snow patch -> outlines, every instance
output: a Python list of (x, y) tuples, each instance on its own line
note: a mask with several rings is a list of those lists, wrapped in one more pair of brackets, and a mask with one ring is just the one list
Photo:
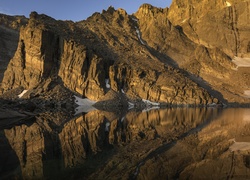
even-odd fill
[(159, 103), (154, 102), (144, 99), (141, 100), (147, 105), (152, 106), (159, 106), (161, 104)]
[(109, 132), (110, 122), (106, 122), (105, 127), (105, 131), (108, 132)]
[(248, 98), (250, 98), (250, 90), (245, 90), (244, 93), (244, 95)]
[(122, 117), (120, 121), (123, 122), (125, 118), (126, 117)]
[(23, 90), (21, 94), (18, 95), (19, 98), (22, 98), (23, 96), (28, 90)]
[(106, 88), (110, 88), (111, 87), (109, 83), (109, 79), (105, 79)]
[(121, 91), (124, 95), (125, 93), (123, 89), (122, 88)]
[(80, 106), (84, 105), (87, 106), (91, 106), (97, 102), (91, 100), (87, 98), (85, 98), (83, 99), (76, 96), (74, 96), (75, 98), (75, 103)]
[(229, 7), (233, 5), (229, 2), (227, 1), (226, 1), (226, 6)]
[(138, 19), (132, 17), (132, 19), (133, 21), (138, 22)]
[(138, 38), (140, 40), (141, 44), (145, 45), (145, 44), (141, 38), (141, 35), (139, 29), (136, 27), (135, 27)]
[(232, 145), (231, 145), (229, 149), (233, 152), (234, 151), (241, 151), (250, 150), (250, 142), (236, 142)]
[(97, 109), (92, 106), (92, 105), (96, 103), (96, 102), (91, 100), (87, 98), (85, 98), (83, 99), (76, 96), (74, 96), (75, 100), (75, 102), (78, 106), (79, 107), (75, 108), (75, 112), (74, 116), (75, 115), (82, 113), (86, 113), (89, 112), (93, 110), (95, 110)]
[(250, 58), (246, 58), (234, 57), (235, 58), (231, 61), (239, 67), (236, 68), (241, 67), (250, 67)]
[(218, 105), (215, 103), (206, 104), (210, 107), (216, 107)]

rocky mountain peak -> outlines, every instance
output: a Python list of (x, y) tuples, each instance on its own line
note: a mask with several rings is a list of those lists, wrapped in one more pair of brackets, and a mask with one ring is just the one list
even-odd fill
[(20, 29), (20, 27), (26, 24), (27, 24), (28, 20), (25, 16), (11, 16), (3, 14), (0, 14), (0, 25), (11, 29), (18, 30)]
[[(247, 14), (247, 7), (245, 3), (232, 4), (236, 1), (211, 1), (205, 0), (201, 3), (197, 0), (190, 1), (186, 0), (182, 1), (175, 0), (170, 9), (157, 8), (148, 4), (143, 4), (134, 15), (130, 15), (124, 10), (111, 7), (101, 13), (95, 13), (86, 20), (75, 23), (71, 21), (58, 21), (45, 15), (32, 12), (28, 24), (20, 30), (20, 37), (15, 54), (10, 61), (8, 68), (5, 72), (1, 87), (4, 94), (11, 89), (22, 87), (27, 90), (35, 89), (37, 95), (41, 92), (46, 93), (46, 88), (41, 88), (42, 83), (51, 78), (55, 82), (84, 97), (97, 101), (102, 100), (109, 91), (113, 91), (120, 96), (125, 96), (133, 102), (141, 99), (169, 104), (206, 104), (230, 101), (247, 101), (243, 96), (243, 92), (248, 86), (247, 76), (242, 82), (240, 91), (230, 79), (234, 78), (236, 83), (242, 77), (240, 73), (232, 71), (233, 66), (229, 55), (241, 52), (246, 54), (244, 50), (248, 33), (244, 24), (245, 19), (249, 18)], [(218, 6), (218, 10), (211, 13), (208, 7)], [(227, 88), (221, 88), (221, 82), (227, 84)], [(226, 29), (227, 34), (222, 33)], [(183, 22), (187, 18), (191, 19)]]
[(113, 6), (109, 6), (107, 10), (103, 10), (102, 13), (108, 12), (108, 13), (112, 14), (116, 11), (114, 7)]
[(136, 16), (141, 16), (154, 17), (156, 14), (161, 13), (165, 13), (168, 9), (159, 8), (155, 7), (150, 4), (144, 3), (146, 4), (141, 5), (136, 13)]
[(192, 19), (199, 19), (208, 14), (208, 13), (215, 12), (221, 9), (232, 6), (233, 5), (240, 2), (244, 2), (241, 0), (192, 0), (173, 0), (169, 10), (169, 19), (175, 24), (179, 24), (184, 21)]
[[(210, 0), (205, 0), (201, 2), (197, 0), (188, 1), (186, 0), (182, 1), (174, 0), (169, 10), (168, 17), (172, 23), (176, 26), (181, 26), (188, 37), (198, 44), (202, 44), (207, 47), (217, 47), (221, 49), (232, 58), (235, 56), (241, 56), (248, 57), (248, 42), (247, 38), (249, 31), (249, 26), (246, 22), (250, 21), (249, 17), (250, 5), (249, 7), (250, 1), (248, 0)], [(220, 41), (217, 40), (220, 36)]]

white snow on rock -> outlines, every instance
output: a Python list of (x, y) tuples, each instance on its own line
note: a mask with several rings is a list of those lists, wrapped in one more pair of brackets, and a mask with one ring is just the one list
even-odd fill
[(110, 123), (111, 122), (106, 122), (105, 127), (105, 131), (108, 132), (109, 131)]
[(206, 105), (208, 105), (208, 107), (216, 107), (217, 104), (215, 103), (211, 103)]
[(144, 99), (141, 100), (147, 105), (154, 106), (159, 106), (161, 104), (159, 103), (154, 102)]
[(124, 95), (125, 93), (123, 89), (122, 88), (121, 91)]
[(123, 116), (120, 121), (123, 122), (125, 118), (125, 116)]
[(133, 21), (138, 22), (138, 19), (132, 17), (132, 19)]
[(87, 98), (85, 98), (83, 99), (76, 96), (74, 96), (75, 98), (75, 102), (78, 106), (79, 107), (75, 108), (75, 112), (74, 116), (75, 115), (82, 113), (86, 113), (89, 112), (93, 110), (95, 110), (97, 109), (92, 106), (92, 105), (96, 103), (96, 102), (91, 100)]
[(250, 67), (250, 58), (246, 58), (234, 57), (235, 58), (231, 61), (239, 67)]
[(106, 88), (110, 88), (111, 87), (109, 83), (109, 79), (105, 79)]
[(230, 7), (231, 6), (232, 6), (230, 2), (226, 1), (226, 6)]
[(141, 38), (141, 35), (139, 29), (135, 26), (136, 31), (139, 41), (140, 39), (141, 44), (145, 45), (145, 44)]
[(236, 142), (232, 145), (231, 145), (229, 149), (233, 152), (234, 151), (241, 151), (250, 150), (250, 142)]
[(75, 98), (75, 103), (80, 106), (84, 105), (87, 106), (91, 106), (97, 102), (91, 100), (87, 98), (85, 98), (83, 99), (76, 96), (74, 96)]
[(18, 95), (19, 98), (22, 98), (23, 96), (28, 90), (23, 90), (21, 94)]
[(250, 98), (250, 90), (245, 90), (244, 93), (247, 98)]

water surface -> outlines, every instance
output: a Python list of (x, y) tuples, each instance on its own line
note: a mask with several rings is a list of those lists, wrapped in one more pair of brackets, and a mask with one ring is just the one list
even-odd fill
[(1, 127), (0, 132), (0, 179), (120, 179), (174, 179), (178, 178), (183, 179), (218, 179), (236, 178), (245, 179), (250, 178), (250, 109), (190, 108), (175, 108), (171, 109), (155, 109), (143, 112), (131, 111), (126, 113), (122, 112), (108, 112), (96, 110), (81, 114), (71, 119), (67, 119), (57, 114), (43, 113), (31, 120), (6, 127)]

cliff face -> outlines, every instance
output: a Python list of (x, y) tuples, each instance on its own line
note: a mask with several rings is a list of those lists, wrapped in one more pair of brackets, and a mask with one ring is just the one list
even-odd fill
[(176, 25), (179, 25), (183, 27), (185, 33), (192, 39), (196, 42), (204, 45), (208, 47), (216, 47), (221, 49), (227, 54), (232, 57), (237, 56), (244, 56), (249, 57), (248, 47), (249, 41), (248, 39), (249, 35), (249, 23), (245, 23), (249, 21), (249, 1), (234, 0), (204, 1), (200, 2), (196, 0), (190, 2), (175, 0), (172, 4), (169, 10), (168, 18)]
[[(155, 51), (144, 44), (140, 36), (139, 28), (134, 16), (130, 16), (122, 9), (116, 10), (110, 8), (101, 14), (96, 14), (85, 21), (76, 23), (57, 21), (49, 17), (32, 13), (28, 25), (20, 30), (20, 36), (17, 50), (9, 65), (4, 77), (2, 84), (3, 91), (5, 92), (10, 89), (17, 88), (21, 86), (25, 89), (34, 89), (45, 80), (48, 78), (60, 78), (65, 86), (69, 89), (93, 100), (99, 100), (111, 89), (117, 92), (124, 92), (131, 100), (140, 99), (146, 99), (154, 101), (172, 104), (204, 104), (217, 102), (205, 89), (200, 87), (190, 79), (185, 76), (184, 72), (167, 65), (159, 59), (159, 55)], [(108, 81), (111, 86), (106, 86)]]
[[(26, 27), (25, 27), (20, 30), (20, 36), (17, 50), (9, 65), (4, 77), (2, 84), (4, 91), (22, 86), (26, 89), (32, 89), (37, 87), (40, 83), (48, 78), (53, 78), (59, 76), (67, 87), (73, 91), (83, 94), (92, 99), (97, 99), (99, 96), (105, 94), (98, 83), (99, 81), (98, 76), (102, 75), (101, 71), (97, 71), (97, 69), (102, 69), (103, 63), (101, 63), (101, 67), (96, 67), (100, 62), (93, 53), (84, 46), (84, 43), (80, 43), (78, 39), (73, 34), (73, 30), (69, 30), (75, 26), (71, 23), (57, 22), (53, 19), (44, 15), (39, 16), (38, 14), (32, 12), (29, 22)], [(87, 86), (88, 91), (94, 90), (89, 93), (84, 91)], [(64, 30), (61, 31), (56, 28), (59, 26)], [(88, 53), (90, 57), (86, 57)]]
[[(175, 26), (181, 26), (184, 33), (187, 37), (200, 46), (205, 46), (205, 51), (198, 48), (195, 52), (195, 57), (190, 61), (193, 67), (188, 67), (189, 65), (184, 65), (190, 73), (195, 69), (199, 71), (199, 76), (209, 83), (215, 89), (219, 92), (230, 102), (236, 101), (239, 102), (248, 102), (243, 92), (249, 88), (249, 73), (246, 74), (247, 68), (240, 68), (235, 71), (230, 59), (234, 58), (235, 56), (243, 58), (248, 58), (250, 55), (248, 50), (249, 44), (249, 23), (249, 9), (250, 11), (249, 1), (240, 1), (236, 0), (234, 1), (202, 1), (202, 4), (198, 1), (189, 1), (190, 3), (183, 1), (173, 1), (173, 2), (169, 10), (168, 17)], [(199, 65), (194, 62), (198, 59)], [(211, 55), (211, 49), (213, 53)]]
[(18, 42), (19, 36), (18, 30), (19, 31), (21, 26), (26, 24), (27, 23), (27, 19), (25, 17), (19, 16), (9, 16), (1, 14), (0, 15), (0, 64), (1, 62), (0, 71), (0, 82), (2, 82), (2, 81), (5, 69), (6, 70), (10, 60), (13, 56), (16, 50)]
[[(21, 87), (28, 90), (36, 89), (49, 78), (73, 92), (97, 101), (103, 99), (109, 90), (124, 94), (132, 101), (142, 99), (169, 104), (205, 104), (215, 102), (236, 102), (245, 103), (250, 100), (243, 94), (249, 87), (249, 74), (241, 71), (235, 71), (236, 65), (231, 62), (232, 55), (248, 56), (248, 39), (248, 27), (245, 22), (248, 18), (248, 1), (241, 2), (235, 1), (229, 2), (223, 1), (203, 2), (193, 1), (189, 3), (185, 1), (174, 1), (170, 9), (160, 9), (147, 4), (142, 5), (135, 14), (129, 15), (122, 9), (116, 10), (112, 7), (101, 13), (95, 13), (86, 20), (74, 23), (69, 21), (57, 21), (45, 15), (39, 15), (35, 12), (31, 14), (28, 24), (20, 30), (20, 36), (17, 49), (14, 56), (10, 62), (4, 76), (1, 87), (4, 94), (11, 89)], [(221, 31), (211, 30), (214, 26), (219, 27), (229, 33), (225, 35)], [(196, 12), (191, 11), (189, 6), (193, 6)], [(175, 17), (180, 14), (182, 21)], [(210, 12), (210, 7), (217, 7)], [(240, 87), (235, 83), (240, 81)], [(211, 26), (207, 25), (211, 22)]]
[[(156, 52), (160, 60), (166, 63), (173, 63), (187, 71), (190, 78), (204, 88), (208, 90), (210, 94), (220, 99), (225, 99), (229, 102), (248, 102), (248, 99), (245, 98), (244, 91), (248, 89), (249, 85), (248, 81), (249, 75), (241, 70), (235, 71), (236, 65), (232, 63), (232, 53), (237, 44), (233, 36), (226, 40), (220, 40), (226, 36), (230, 36), (234, 34), (232, 30), (232, 23), (225, 23), (225, 20), (231, 18), (231, 14), (220, 15), (234, 7), (241, 9), (242, 4), (248, 5), (248, 2), (236, 3), (233, 7), (233, 1), (230, 7), (224, 2), (217, 1), (213, 2), (203, 1), (202, 3), (195, 1), (188, 2), (184, 1), (174, 1), (169, 9), (159, 9), (147, 4), (141, 6), (135, 14), (138, 20), (138, 25), (142, 35), (142, 39)], [(246, 44), (248, 24), (243, 26), (237, 33), (242, 38), (241, 42)], [(243, 24), (247, 22), (242, 18), (246, 16), (245, 8), (242, 7), (243, 13), (236, 12), (240, 18), (235, 19), (236, 23)], [(195, 13), (181, 16), (180, 14), (189, 10), (188, 6), (195, 6)], [(241, 47), (241, 56), (248, 57), (246, 49), (247, 45), (245, 45), (245, 49)], [(224, 30), (229, 33), (225, 36)], [(177, 20), (182, 16), (182, 21)], [(230, 29), (230, 33), (226, 29)], [(216, 28), (211, 28), (216, 26)]]

